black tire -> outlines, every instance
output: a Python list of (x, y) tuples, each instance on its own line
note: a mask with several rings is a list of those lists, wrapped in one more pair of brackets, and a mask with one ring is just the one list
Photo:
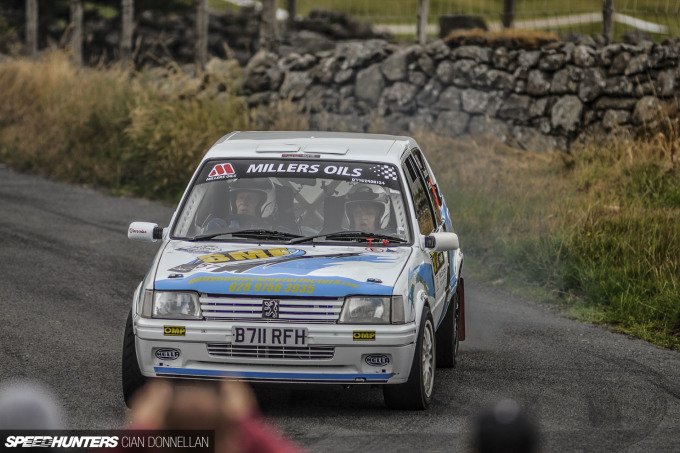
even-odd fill
[(437, 366), (440, 368), (455, 368), (459, 346), (460, 330), (460, 285), (458, 285), (449, 305), (448, 309), (436, 335), (437, 345)]
[(425, 306), (422, 316), (415, 350), (408, 381), (402, 384), (388, 385), (383, 385), (383, 394), (386, 405), (391, 409), (422, 410), (427, 409), (431, 401), (434, 385), (434, 375), (436, 363), (436, 344), (433, 320), (428, 306)]
[(122, 388), (124, 400), (127, 407), (129, 407), (133, 396), (137, 390), (144, 386), (147, 378), (141, 374), (137, 358), (135, 343), (135, 338), (132, 323), (132, 314), (130, 310), (127, 319), (124, 336), (122, 356)]

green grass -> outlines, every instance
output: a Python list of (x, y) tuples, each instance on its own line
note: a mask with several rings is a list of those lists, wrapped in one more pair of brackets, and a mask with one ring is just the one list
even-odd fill
[[(552, 301), (576, 318), (598, 323), (680, 351), (680, 140), (673, 130), (635, 142), (585, 146), (568, 156), (559, 153), (539, 154), (513, 149), (489, 139), (463, 142), (426, 132), (414, 134), (437, 171), (437, 177), (444, 190), (467, 262), (467, 275), (504, 286), (540, 301)], [(75, 70), (66, 55), (50, 52), (36, 61), (15, 59), (0, 66), (0, 161), (19, 169), (46, 175), (70, 182), (97, 186), (121, 195), (133, 195), (176, 202), (203, 153), (223, 134), (232, 130), (305, 130), (307, 123), (291, 103), (253, 111), (235, 93), (241, 76), (238, 68), (215, 79), (200, 82), (170, 71), (161, 83), (150, 71), (130, 75), (116, 70)], [(374, 132), (382, 132), (379, 120), (374, 121)], [(213, 91), (202, 95), (201, 84)], [(215, 88), (218, 84), (227, 90), (218, 93)]]
[[(453, 182), (446, 192), (466, 256), (473, 258), (472, 274), (478, 278), (499, 282), (520, 293), (541, 300), (555, 300), (573, 317), (610, 326), (615, 329), (676, 350), (680, 350), (680, 167), (677, 152), (679, 140), (662, 136), (629, 144), (592, 145), (573, 152), (573, 156), (520, 154), (502, 146), (484, 142), (473, 145), (445, 144), (426, 135), (419, 140), (426, 150), (453, 149), (448, 158), (451, 164), (438, 172), (438, 179)], [(434, 152), (436, 162), (444, 159), (442, 152)]]

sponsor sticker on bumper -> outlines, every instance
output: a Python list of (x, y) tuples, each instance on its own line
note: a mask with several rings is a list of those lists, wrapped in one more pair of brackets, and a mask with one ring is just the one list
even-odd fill
[(353, 331), (353, 340), (356, 341), (375, 341), (376, 335), (375, 331)]
[(164, 326), (164, 335), (167, 336), (185, 336), (186, 332), (186, 327), (182, 326)]

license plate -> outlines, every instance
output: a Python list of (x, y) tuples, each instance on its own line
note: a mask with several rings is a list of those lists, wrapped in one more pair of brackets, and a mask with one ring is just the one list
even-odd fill
[(267, 327), (252, 327), (232, 326), (232, 344), (249, 345), (276, 346), (307, 346), (307, 328)]

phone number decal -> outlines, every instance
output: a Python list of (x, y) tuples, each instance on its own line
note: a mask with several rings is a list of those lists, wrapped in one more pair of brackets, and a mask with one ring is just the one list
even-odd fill
[(285, 293), (306, 293), (310, 294), (314, 292), (315, 288), (315, 285), (299, 284), (266, 283), (257, 283), (253, 284), (248, 282), (240, 282), (236, 283), (231, 283), (228, 288), (230, 292), (272, 292), (279, 293), (282, 291)]

